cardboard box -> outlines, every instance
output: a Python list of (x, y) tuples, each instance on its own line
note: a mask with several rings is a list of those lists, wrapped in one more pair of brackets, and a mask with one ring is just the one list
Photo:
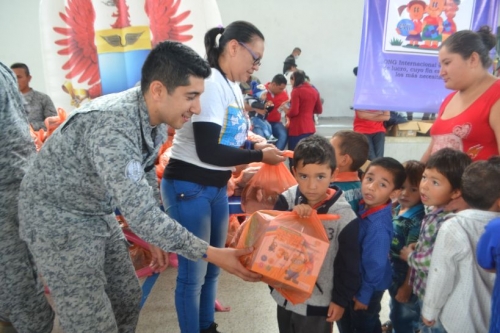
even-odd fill
[(434, 122), (433, 120), (431, 121), (419, 121), (418, 124), (419, 125), (419, 129), (417, 133), (420, 135), (429, 136), (430, 130)]
[(389, 134), (390, 136), (401, 137), (415, 137), (420, 128), (418, 122), (414, 121), (410, 121), (408, 122), (395, 125), (390, 129)]
[(287, 227), (281, 226), (271, 222), (265, 234), (259, 247), (255, 251), (254, 259), (250, 269), (254, 272), (261, 274), (267, 278), (267, 282), (271, 285), (286, 286), (291, 287), (310, 294), (313, 290), (326, 254), (329, 244), (326, 242), (302, 233)]
[[(309, 298), (313, 290), (329, 246), (329, 241), (323, 226), (318, 216), (314, 213), (308, 218), (300, 218), (295, 212), (263, 211), (257, 211), (250, 216), (240, 227), (230, 245), (237, 248), (254, 247), (254, 252), (240, 257), (240, 260), (244, 266), (252, 271), (262, 275), (262, 281), (274, 288), (293, 304), (302, 303)], [(327, 219), (332, 219), (329, 215)]]

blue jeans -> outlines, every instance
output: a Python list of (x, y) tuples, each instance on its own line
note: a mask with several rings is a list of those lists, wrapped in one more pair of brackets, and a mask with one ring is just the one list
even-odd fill
[[(178, 180), (162, 179), (161, 186), (162, 198), (166, 213), (195, 235), (215, 247), (224, 247), (228, 226), (229, 208), (225, 185), (221, 188), (200, 185), (192, 182)], [(179, 325), (182, 333), (199, 333), (201, 329), (206, 329), (214, 322), (215, 306), (218, 278), (220, 270), (217, 266), (208, 263), (202, 260), (192, 261), (180, 256), (179, 261), (177, 281), (175, 293), (175, 302)]]
[(367, 137), (369, 145), (369, 154), (368, 159), (371, 160), (384, 156), (385, 134), (384, 132), (377, 132), (379, 133), (369, 134), (363, 134)]
[(276, 147), (280, 150), (284, 150), (286, 147), (288, 139), (288, 134), (287, 130), (283, 124), (284, 123), (278, 122), (269, 122), (272, 128), (272, 132), (273, 136), (277, 138), (278, 140), (275, 144)]
[(389, 291), (391, 297), (390, 306), (390, 319), (392, 323), (393, 327), (395, 333), (413, 333), (419, 329), (421, 321), (420, 320), (420, 307), (417, 295), (412, 294), (408, 303), (402, 303), (398, 302), (395, 298), (399, 286), (394, 282)]
[(272, 128), (270, 124), (266, 120), (261, 118), (257, 116), (251, 117), (251, 121), (253, 125), (252, 131), (256, 134), (261, 136), (267, 139), (272, 135)]
[(381, 308), (381, 301), (385, 290), (383, 291), (374, 291), (370, 300), (367, 310), (354, 310), (354, 302), (351, 300), (346, 308), (343, 316), (337, 323), (340, 333), (381, 333), (381, 323), (379, 315)]

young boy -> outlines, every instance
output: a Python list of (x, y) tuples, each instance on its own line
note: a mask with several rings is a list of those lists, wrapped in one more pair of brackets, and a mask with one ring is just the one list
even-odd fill
[(369, 146), (367, 138), (363, 135), (350, 130), (343, 130), (335, 133), (329, 142), (334, 147), (337, 166), (339, 172), (331, 184), (339, 187), (343, 192), (345, 197), (355, 212), (357, 212), (359, 207), (359, 201), (362, 197), (361, 190), (361, 182), (358, 175), (358, 171), (363, 165), (367, 161)]
[(500, 333), (500, 218), (496, 218), (487, 225), (484, 232), (479, 241), (477, 247), (477, 256), (478, 264), (483, 268), (492, 273), (496, 273), (496, 279), (492, 297), (491, 317), (489, 333)]
[[(444, 221), (449, 218), (450, 210), (446, 208), (453, 201), (459, 200), (461, 196), (461, 178), (465, 169), (471, 162), (471, 158), (462, 152), (448, 148), (445, 148), (438, 151), (431, 156), (428, 161), (420, 185), (420, 192), (422, 203), (432, 209), (423, 219), (419, 236), (418, 242), (410, 246), (404, 246), (400, 253), (400, 258), (407, 261), (411, 269), (410, 282), (412, 285), (414, 294), (418, 296), (420, 304), (424, 299), (427, 277), (434, 245), (439, 229)], [(438, 322), (432, 329), (433, 332), (445, 332)], [(421, 329), (426, 330), (426, 326)]]
[(420, 321), (420, 308), (418, 302), (418, 297), (412, 293), (412, 286), (409, 284), (410, 270), (407, 263), (400, 258), (400, 252), (403, 247), (417, 242), (420, 230), (421, 223), (425, 213), (420, 197), (419, 187), (425, 166), (422, 162), (411, 160), (403, 164), (406, 174), (406, 178), (398, 198), (398, 204), (394, 210), (393, 219), (394, 235), (391, 246), (392, 272), (392, 284), (389, 291), (391, 297), (390, 310), (390, 318), (392, 326), (396, 332), (414, 332), (418, 329)]
[(361, 187), (363, 197), (358, 214), (361, 218), (359, 229), (358, 245), (361, 249), (361, 287), (354, 298), (350, 302), (342, 318), (338, 323), (340, 333), (359, 332), (380, 332), (381, 326), (379, 315), (381, 308), (380, 304), (384, 291), (391, 285), (390, 247), (393, 235), (391, 198), (398, 194), (406, 178), (404, 167), (399, 162), (392, 158), (387, 157), (376, 159), (370, 163), (363, 178)]
[(312, 332), (331, 333), (332, 329), (332, 322), (341, 318), (346, 307), (359, 287), (359, 248), (356, 242), (358, 235), (359, 227), (358, 220), (339, 188), (329, 188), (330, 182), (334, 177), (336, 168), (335, 155), (333, 148), (325, 138), (317, 135), (313, 135), (300, 141), (294, 152), (293, 168), (295, 177), (298, 183), (280, 195), (274, 209), (284, 211), (295, 211), (301, 216), (309, 216), (313, 208), (320, 214), (338, 214), (341, 219), (332, 221), (322, 221), (330, 242), (329, 247), (314, 290), (311, 296), (305, 303), (294, 305), (284, 299), (280, 294), (273, 290), (272, 295), (278, 304), (278, 324), (280, 333), (308, 333)]
[[(465, 171), (462, 178), (462, 196), (470, 208), (459, 212), (443, 223), (436, 238), (430, 266), (422, 312), (423, 321), (428, 326), (432, 326), (439, 319), (447, 332), (487, 332), (490, 319), (490, 308), (494, 282), (494, 276), (480, 268), (476, 262), (476, 246), (485, 227), (492, 219), (500, 217), (500, 157), (496, 156), (486, 161), (479, 161), (469, 166)], [(486, 252), (492, 253), (489, 248)]]

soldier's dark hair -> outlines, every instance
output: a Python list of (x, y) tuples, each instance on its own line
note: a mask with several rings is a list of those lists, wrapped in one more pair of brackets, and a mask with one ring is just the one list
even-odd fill
[(294, 151), (293, 165), (296, 168), (301, 161), (303, 166), (310, 164), (328, 164), (333, 174), (337, 167), (334, 149), (327, 139), (319, 135), (314, 134), (299, 141), (299, 142)]
[(467, 204), (473, 208), (483, 210), (489, 210), (500, 197), (500, 156), (495, 156), (485, 161), (478, 161), (471, 164), (465, 170), (462, 179), (462, 195)]
[(401, 189), (406, 179), (406, 174), (405, 169), (401, 163), (393, 158), (389, 157), (382, 157), (374, 160), (370, 163), (365, 173), (365, 177), (369, 172), (371, 167), (378, 166), (388, 171), (393, 176), (394, 188), (396, 190)]
[(365, 135), (355, 132), (351, 130), (342, 130), (336, 132), (332, 137), (332, 139), (336, 137), (339, 138), (339, 146), (341, 155), (349, 155), (352, 160), (352, 163), (350, 167), (350, 171), (357, 171), (367, 161), (369, 152), (369, 145), (367, 137)]
[(211, 70), (207, 62), (192, 49), (182, 43), (169, 41), (165, 41), (158, 44), (150, 53), (146, 59), (142, 68), (141, 89), (143, 94), (147, 92), (152, 81), (160, 81), (166, 87), (169, 94), (173, 93), (177, 87), (190, 85), (190, 76), (204, 79), (210, 76)]
[(15, 63), (10, 66), (11, 69), (18, 69), (20, 68), (24, 70), (26, 75), (29, 76), (30, 76), (30, 72), (28, 66), (26, 64), (22, 63)]
[(295, 47), (292, 52), (292, 53), (295, 52), (300, 52), (301, 54), (301, 49), (299, 47)]
[(407, 178), (408, 179), (410, 184), (415, 187), (419, 187), (423, 173), (425, 169), (425, 164), (419, 161), (414, 160), (410, 160), (403, 163), (405, 170)]
[(280, 85), (287, 84), (287, 80), (284, 75), (280, 74), (278, 74), (273, 77), (272, 82), (276, 84), (276, 85)]
[(465, 170), (472, 162), (471, 158), (463, 152), (449, 148), (443, 148), (431, 155), (426, 165), (426, 169), (435, 169), (447, 179), (451, 185), (452, 190), (461, 190), (461, 179)]
[(455, 53), (461, 55), (462, 59), (468, 60), (475, 51), (479, 56), (482, 64), (484, 68), (489, 68), (492, 64), (492, 60), (490, 56), (489, 51), (496, 46), (497, 42), (496, 38), (493, 34), (489, 26), (482, 26), (478, 32), (476, 32), (469, 30), (465, 30), (459, 31), (453, 34), (442, 43), (441, 47), (446, 47), (447, 51), (451, 53)]
[[(217, 69), (224, 74), (219, 65), (219, 58), (223, 53), (228, 42), (235, 40), (240, 43), (251, 43), (256, 37), (264, 40), (264, 36), (257, 27), (256, 27), (251, 23), (244, 21), (234, 21), (225, 28), (221, 27), (215, 27), (207, 31), (204, 38), (204, 41), (208, 62), (210, 66)], [(220, 36), (219, 40), (217, 43), (217, 36)]]

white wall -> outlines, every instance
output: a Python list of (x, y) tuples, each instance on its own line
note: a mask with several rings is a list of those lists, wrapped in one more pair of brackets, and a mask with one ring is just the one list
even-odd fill
[[(283, 61), (295, 46), (300, 46), (303, 52), (297, 63), (310, 77), (325, 99), (324, 116), (352, 116), (352, 112), (349, 108), (353, 98), (355, 78), (351, 71), (357, 64), (359, 51), (364, 1), (318, 0), (301, 1), (285, 0), (254, 0), (250, 2), (238, 0), (217, 0), (223, 21), (226, 25), (233, 21), (242, 19), (252, 22), (262, 31), (266, 38), (266, 51), (260, 71), (255, 74), (263, 81), (267, 81), (282, 70)], [(14, 62), (26, 62), (32, 73), (32, 86), (36, 89), (47, 92), (43, 78), (38, 13), (40, 0), (0, 0), (0, 60), (8, 65)]]
[(281, 73), (284, 59), (290, 54), (295, 46), (302, 48), (302, 53), (297, 62), (299, 68), (305, 70), (312, 82), (319, 90), (325, 100), (323, 116), (351, 116), (352, 112), (349, 108), (352, 102), (354, 92), (355, 78), (352, 72), (353, 67), (357, 66), (360, 43), (363, 8), (363, 1), (317, 0), (302, 1), (282, 0), (254, 0), (250, 2), (245, 2), (245, 8), (236, 5), (244, 2), (232, 0), (217, 0), (223, 21), (225, 25), (233, 21), (242, 19), (254, 23), (264, 34), (266, 41), (266, 49), (261, 68), (256, 75), (262, 80), (271, 80), (275, 74)]
[[(285, 0), (255, 0), (251, 2), (234, 0), (217, 0), (224, 24), (228, 24), (235, 20), (243, 19), (254, 23), (266, 36), (266, 51), (262, 66), (257, 75), (263, 81), (271, 80), (274, 75), (281, 72), (284, 58), (291, 53), (293, 47), (298, 46), (304, 51), (297, 62), (300, 68), (305, 70), (325, 98), (325, 116), (351, 115), (349, 106), (352, 100), (355, 80), (351, 70), (357, 64), (362, 20), (363, 1), (313, 0), (308, 2)], [(17, 62), (23, 62), (29, 65), (33, 79), (31, 84), (34, 88), (48, 93), (44, 84), (39, 29), (39, 0), (0, 0), (0, 29), (2, 33), (0, 39), (0, 60), (7, 65)]]

